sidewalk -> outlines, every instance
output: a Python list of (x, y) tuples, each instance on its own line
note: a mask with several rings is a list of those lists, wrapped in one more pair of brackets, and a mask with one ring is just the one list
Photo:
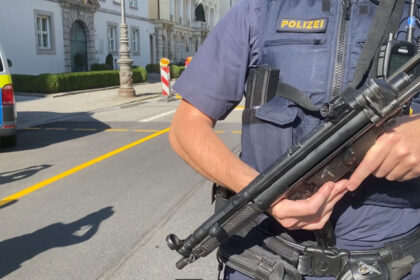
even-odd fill
[[(130, 103), (134, 104), (146, 99), (161, 97), (161, 82), (147, 82), (141, 84), (133, 85), (137, 95), (133, 97), (118, 97), (118, 87), (93, 90), (71, 92), (46, 95), (29, 96), (25, 93), (16, 92), (15, 96), (17, 104), (18, 118), (18, 129), (22, 129), (48, 122), (67, 116), (84, 112), (92, 112), (98, 110)], [(31, 112), (30, 118), (25, 119), (19, 112)]]

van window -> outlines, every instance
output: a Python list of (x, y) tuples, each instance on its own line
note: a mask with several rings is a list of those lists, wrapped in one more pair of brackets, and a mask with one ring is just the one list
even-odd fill
[(2, 61), (0, 57), (0, 72), (3, 72), (4, 71)]

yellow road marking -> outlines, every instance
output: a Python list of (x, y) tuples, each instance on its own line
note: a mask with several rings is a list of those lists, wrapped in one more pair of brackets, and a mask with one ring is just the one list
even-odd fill
[[(147, 132), (145, 133), (153, 132), (157, 132), (160, 130), (148, 129), (136, 129), (132, 130), (126, 129), (121, 129), (113, 128), (107, 129), (101, 130), (103, 129), (89, 128), (68, 128), (70, 129), (64, 128), (48, 128), (33, 127), (29, 128), (24, 128), (24, 130), (40, 130), (61, 131), (71, 130), (74, 131), (98, 131), (103, 132), (101, 131), (110, 132)], [(241, 134), (241, 131), (230, 131), (216, 130), (215, 133), (219, 134), (228, 133), (237, 134)]]
[(126, 132), (129, 130), (127, 129), (106, 129), (103, 131), (110, 132)]
[(0, 200), (0, 207), (6, 204), (19, 199), (24, 196), (42, 188), (57, 181), (73, 174), (90, 166), (102, 161), (115, 155), (138, 145), (158, 136), (168, 132), (170, 128), (167, 128), (162, 130), (131, 143), (108, 153), (91, 160), (68, 170), (34, 185), (16, 193), (4, 198)]
[(45, 128), (45, 130), (51, 130), (64, 131), (68, 129), (66, 128)]
[(79, 131), (95, 131), (98, 129), (92, 128), (75, 128), (72, 130)]

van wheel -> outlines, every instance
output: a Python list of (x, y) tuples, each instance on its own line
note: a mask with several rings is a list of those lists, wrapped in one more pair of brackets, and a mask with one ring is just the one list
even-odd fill
[(15, 133), (14, 135), (3, 137), (1, 140), (1, 145), (4, 147), (12, 147), (17, 145), (17, 136)]

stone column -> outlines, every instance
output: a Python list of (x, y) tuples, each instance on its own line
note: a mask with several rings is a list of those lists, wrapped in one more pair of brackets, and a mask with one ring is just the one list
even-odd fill
[(160, 60), (163, 56), (163, 48), (162, 31), (162, 26), (160, 25), (156, 25), (156, 41), (157, 47), (156, 45), (157, 53), (157, 61), (161, 61)]
[(125, 21), (125, 5), (124, 0), (121, 0), (121, 16), (122, 20), (120, 26), (120, 46), (119, 50), (120, 56), (117, 62), (119, 66), (120, 86), (118, 91), (118, 95), (124, 97), (130, 97), (135, 96), (135, 91), (133, 88), (133, 81), (132, 77), (133, 75), (131, 67), (133, 61), (130, 57), (130, 50), (128, 36), (128, 27)]
[(175, 56), (175, 36), (174, 31), (168, 28), (167, 34), (168, 34), (167, 38), (168, 42), (168, 47), (169, 47), (168, 51), (168, 55), (170, 60), (173, 60)]

